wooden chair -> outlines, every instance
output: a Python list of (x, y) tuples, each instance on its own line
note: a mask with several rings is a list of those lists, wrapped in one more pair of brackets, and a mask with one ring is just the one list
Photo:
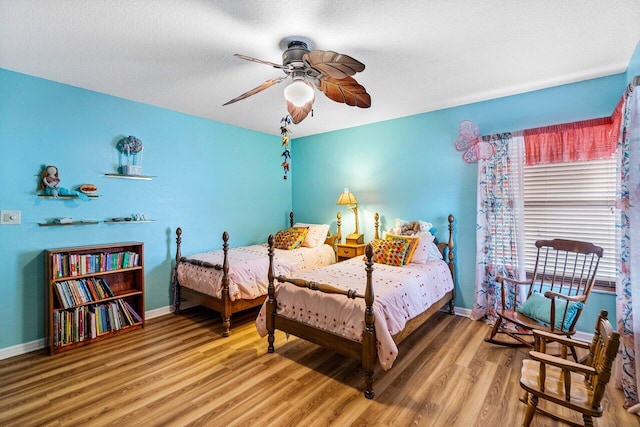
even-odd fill
[[(591, 344), (537, 330), (533, 331), (536, 343), (535, 351), (529, 351), (529, 359), (523, 360), (520, 383), (526, 393), (522, 400), (527, 406), (523, 426), (529, 426), (536, 411), (558, 420), (574, 426), (582, 425), (538, 406), (540, 399), (546, 400), (552, 406), (559, 405), (582, 414), (584, 426), (594, 426), (592, 417), (602, 417), (603, 409), (600, 404), (604, 394), (606, 385), (610, 379), (612, 366), (618, 350), (620, 335), (614, 331), (607, 318), (608, 314), (606, 310), (601, 310)], [(588, 349), (589, 353), (584, 364), (577, 363), (545, 353), (546, 344), (552, 340), (564, 346)]]
[[(569, 337), (575, 333), (575, 325), (593, 287), (598, 266), (603, 253), (603, 249), (590, 243), (560, 239), (538, 240), (535, 244), (537, 248), (536, 262), (533, 272), (526, 275), (530, 280), (522, 281), (499, 276), (497, 280), (501, 285), (501, 295), (502, 309), (496, 313), (498, 317), (491, 331), (485, 340), (492, 343), (510, 346), (534, 346), (531, 330), (536, 329)], [(571, 349), (574, 359), (577, 360), (575, 349)], [(509, 286), (513, 286), (512, 292), (507, 292)], [(520, 297), (526, 294), (526, 300)]]

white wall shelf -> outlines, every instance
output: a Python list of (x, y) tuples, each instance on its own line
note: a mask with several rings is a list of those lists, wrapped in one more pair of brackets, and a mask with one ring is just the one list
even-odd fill
[(142, 175), (129, 175), (113, 173), (105, 173), (105, 176), (109, 178), (131, 179), (138, 180), (151, 180), (156, 176)]
[(42, 223), (38, 223), (39, 226), (44, 227), (52, 227), (67, 226), (88, 225), (94, 225), (99, 223), (99, 221), (87, 220), (81, 220), (77, 221), (74, 221), (70, 223), (58, 223), (52, 222)]

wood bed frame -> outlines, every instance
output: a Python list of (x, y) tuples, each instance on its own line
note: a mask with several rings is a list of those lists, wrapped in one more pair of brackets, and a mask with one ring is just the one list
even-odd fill
[[(173, 270), (172, 279), (174, 294), (174, 313), (179, 315), (182, 298), (220, 313), (222, 318), (223, 337), (228, 337), (230, 333), (231, 319), (232, 314), (262, 305), (266, 298), (266, 294), (253, 299), (245, 299), (231, 300), (229, 290), (229, 262), (228, 257), (229, 243), (229, 235), (227, 231), (223, 231), (222, 238), (223, 261), (222, 265), (181, 256), (182, 230), (179, 226), (176, 230), (176, 245), (175, 266)], [(222, 283), (222, 292), (220, 298), (185, 287), (180, 285), (177, 275), (177, 270), (180, 263), (186, 263), (223, 271)], [(337, 214), (337, 234), (327, 236), (325, 243), (335, 248), (335, 242), (341, 240), (341, 213)], [(289, 218), (290, 227), (294, 226), (294, 214), (290, 211)]]
[[(374, 290), (372, 284), (373, 258), (373, 247), (368, 243), (365, 250), (366, 290), (364, 296), (353, 290), (344, 290), (335, 288), (330, 285), (279, 276), (275, 279), (273, 267), (273, 237), (269, 236), (269, 281), (268, 296), (265, 304), (266, 312), (266, 326), (268, 333), (268, 353), (274, 353), (275, 330), (279, 330), (333, 350), (348, 357), (352, 357), (361, 361), (365, 377), (365, 397), (371, 400), (374, 396), (373, 383), (374, 369), (378, 359), (377, 355), (376, 334), (374, 325), (375, 315), (373, 308), (374, 296)], [(363, 298), (365, 302), (365, 310), (364, 314), (365, 326), (361, 342), (333, 334), (325, 330), (293, 320), (278, 314), (276, 310), (277, 306), (274, 281), (276, 279), (282, 283), (287, 283), (319, 292), (343, 295), (348, 298)], [(447, 243), (438, 243), (438, 247), (444, 259), (448, 259), (448, 264), (454, 283), (454, 288), (425, 311), (408, 322), (403, 330), (393, 337), (395, 344), (400, 343), (434, 314), (447, 304), (449, 314), (454, 314), (455, 280), (454, 246), (453, 241), (453, 225), (454, 217), (450, 214), (448, 218), (449, 239)]]

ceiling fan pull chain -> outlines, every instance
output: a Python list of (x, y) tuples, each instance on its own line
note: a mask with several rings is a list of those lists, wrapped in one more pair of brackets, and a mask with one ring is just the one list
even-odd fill
[(291, 158), (289, 147), (290, 139), (288, 135), (291, 132), (288, 126), (291, 124), (292, 120), (290, 116), (291, 115), (287, 115), (283, 117), (282, 116), (280, 130), (282, 137), (282, 145), (284, 149), (281, 155), (285, 160), (281, 163), (282, 168), (283, 166), (284, 174), (283, 179), (286, 180), (287, 178), (287, 174), (290, 169), (290, 165), (288, 160)]

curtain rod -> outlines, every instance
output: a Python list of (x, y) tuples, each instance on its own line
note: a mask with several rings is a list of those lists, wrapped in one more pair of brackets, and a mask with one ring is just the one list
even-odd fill
[[(607, 116), (605, 117), (597, 118), (574, 122), (546, 126), (509, 132), (512, 136), (519, 136), (530, 135), (549, 132), (553, 132), (570, 126), (574, 128), (610, 124), (613, 122), (612, 116)], [(633, 88), (640, 86), (640, 75), (637, 75), (632, 78), (623, 95), (626, 99), (630, 92), (634, 90)], [(481, 136), (481, 140), (488, 140), (496, 138), (500, 138), (506, 134), (504, 133), (499, 133), (497, 134), (485, 135)]]

